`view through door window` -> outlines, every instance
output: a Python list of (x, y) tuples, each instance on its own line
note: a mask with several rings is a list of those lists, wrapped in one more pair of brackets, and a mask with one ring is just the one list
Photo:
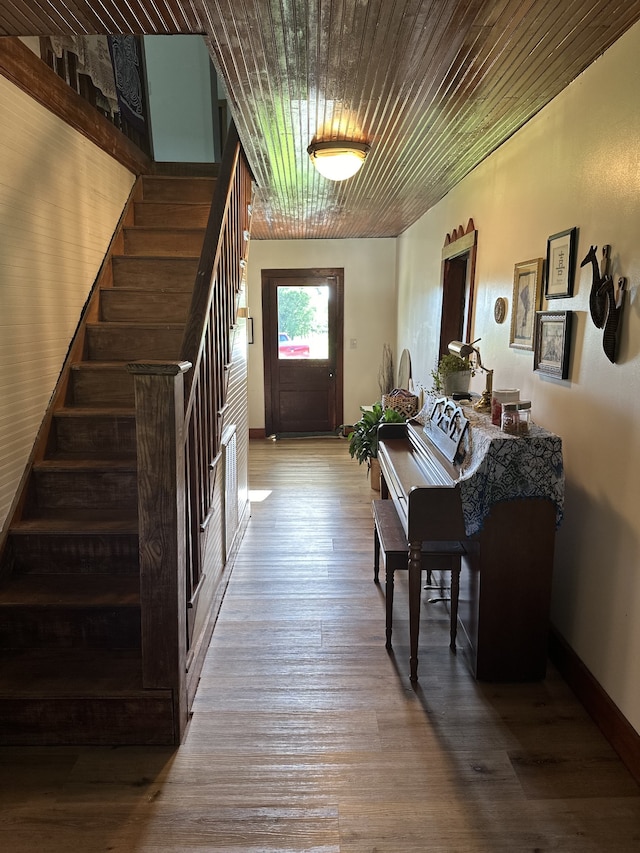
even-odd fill
[(278, 333), (278, 359), (328, 359), (329, 355), (329, 286), (285, 286), (279, 285), (277, 289)]

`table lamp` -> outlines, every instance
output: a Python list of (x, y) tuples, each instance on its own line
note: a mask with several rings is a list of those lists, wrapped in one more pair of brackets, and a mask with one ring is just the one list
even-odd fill
[(475, 345), (482, 339), (478, 339), (470, 343), (466, 343), (459, 341), (453, 341), (448, 344), (448, 350), (450, 354), (456, 355), (461, 358), (468, 358), (475, 353), (476, 368), (482, 370), (486, 375), (486, 382), (485, 389), (482, 393), (479, 400), (474, 404), (474, 409), (479, 412), (489, 412), (491, 409), (491, 402), (493, 378), (493, 371), (486, 368), (482, 363), (479, 349)]

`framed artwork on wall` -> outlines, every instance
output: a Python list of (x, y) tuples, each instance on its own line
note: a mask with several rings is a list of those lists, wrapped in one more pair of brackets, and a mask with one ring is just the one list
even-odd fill
[(537, 311), (536, 316), (536, 321), (534, 355), (534, 371), (557, 378), (566, 379), (568, 375), (572, 312), (568, 311), (555, 312), (551, 311)]
[(573, 295), (573, 284), (575, 272), (575, 263), (577, 228), (572, 228), (549, 237), (547, 243), (545, 295), (546, 299), (570, 297)]
[(540, 305), (544, 259), (539, 258), (515, 264), (512, 303), (511, 327), (509, 343), (510, 347), (525, 350), (533, 350), (535, 327), (535, 317)]

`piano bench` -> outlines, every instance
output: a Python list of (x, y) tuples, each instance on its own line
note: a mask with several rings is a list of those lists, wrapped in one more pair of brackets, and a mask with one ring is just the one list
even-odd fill
[[(403, 528), (392, 500), (381, 499), (372, 501), (372, 507), (374, 522), (374, 582), (379, 584), (379, 568), (381, 558), (385, 569), (386, 623), (386, 647), (391, 649), (394, 587), (394, 571), (399, 570), (408, 570), (409, 554), (409, 545)], [(464, 545), (458, 541), (434, 541), (422, 542), (422, 568), (429, 572), (435, 570), (451, 572), (450, 647), (454, 651), (456, 647), (459, 584), (462, 557), (465, 553)]]

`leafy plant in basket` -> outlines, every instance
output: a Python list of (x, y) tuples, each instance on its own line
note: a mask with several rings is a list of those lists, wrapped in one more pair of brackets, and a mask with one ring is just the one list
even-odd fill
[(383, 409), (381, 402), (376, 402), (371, 408), (361, 407), (362, 416), (353, 426), (353, 430), (349, 435), (349, 451), (351, 458), (356, 458), (360, 464), (366, 463), (369, 470), (371, 465), (371, 459), (377, 458), (378, 450), (378, 426), (382, 423), (402, 423), (406, 421), (406, 416), (390, 408)]

